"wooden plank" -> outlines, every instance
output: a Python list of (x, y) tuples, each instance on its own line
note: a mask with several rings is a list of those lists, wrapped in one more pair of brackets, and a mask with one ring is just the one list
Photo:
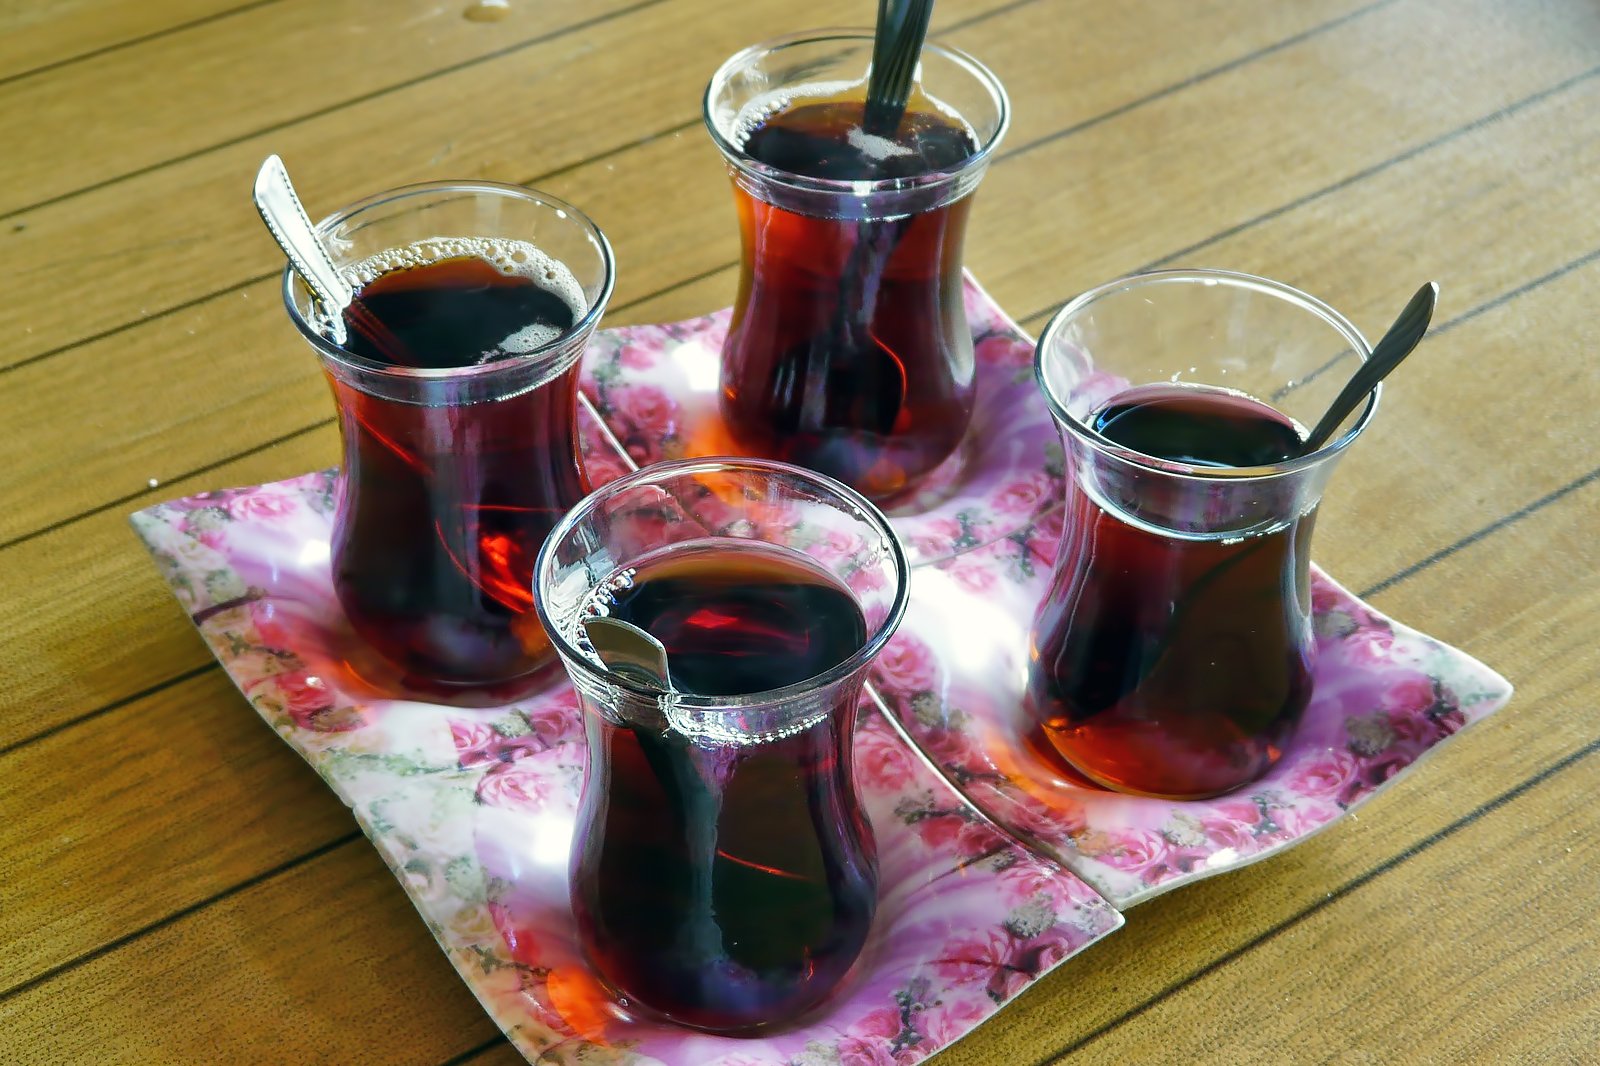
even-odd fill
[[(0, 311), (0, 335), (8, 339), (3, 366), (266, 274), (283, 263), (247, 200), (250, 179), (266, 154), (277, 151), (287, 161), (315, 216), (393, 185), (432, 179), (528, 180), (697, 120), (700, 95), (712, 70), (734, 50), (793, 26), (774, 1), (712, 9), (701, 0), (702, 7), (659, 3), (542, 43), (335, 108), (324, 69), (292, 65), (273, 74), (290, 80), (300, 70), (326, 108), (276, 129), (227, 126), (233, 136), (214, 149), (0, 221), (0, 240), (8, 257), (33, 265)], [(24, 187), (17, 179), (0, 186), (0, 209), (8, 210), (85, 186), (41, 171)], [(1004, 6), (1008, 0), (964, 0), (940, 9), (940, 26)], [(848, 0), (829, 0), (808, 8), (808, 18), (837, 22), (860, 10)], [(6, 157), (20, 177), (56, 156), (36, 149), (33, 162)], [(59, 293), (94, 290), (93, 301), (62, 301)], [(574, 13), (602, 9), (562, 0)], [(547, 5), (517, 4), (513, 10), (538, 13)], [(703, 134), (696, 135), (696, 148), (714, 156)], [(633, 185), (641, 200), (650, 186)]]
[(212, 671), (134, 704), (120, 713), (0, 756), (0, 808), (12, 813), (0, 823), (0, 852), (6, 855), (7, 883), (0, 912), (0, 992), (213, 896), (357, 829), (347, 810), (313, 772), (258, 719), (221, 671)]
[(1302, 1061), (1480, 1063), (1587, 1061), (1600, 1042), (1600, 944), (1594, 936), (1594, 895), (1573, 888), (1588, 883), (1600, 854), (1600, 825), (1591, 794), (1600, 754), (1595, 754), (1538, 786), (1525, 800), (1492, 813), (1396, 869), (1379, 883), (1359, 889), (1153, 1007), (1147, 1014), (1083, 1048), (1083, 1061), (1141, 1062), (1156, 1056), (1184, 1062), (1277, 1063), (1290, 1046)]
[(227, 17), (229, 13), (277, 0), (165, 0), (157, 5), (144, 0), (56, 0), (49, 4), (18, 1), (0, 6), (0, 79), (10, 78), (108, 49), (134, 44), (154, 34), (169, 33), (201, 19)]
[[(1126, 930), (1048, 979), (984, 1028), (984, 1038), (951, 1051), (952, 1062), (1029, 1061), (1091, 1033), (1185, 974), (1209, 965), (1370, 871), (1383, 860), (1435, 835), (1466, 812), (1594, 738), (1587, 712), (1600, 688), (1582, 620), (1600, 608), (1600, 548), (1585, 532), (1596, 496), (1574, 496), (1464, 551), (1422, 579), (1396, 587), (1387, 606), (1437, 602), (1436, 580), (1450, 588), (1487, 571), (1501, 576), (1461, 602), (1459, 625), (1479, 635), (1469, 647), (1492, 660), (1521, 661), (1531, 671), (1515, 708), (1444, 750), (1410, 780), (1369, 806), (1360, 816), (1286, 855), (1137, 907)], [(390, 909), (377, 888), (350, 898), (317, 885), (386, 879), (359, 841), (188, 916), (21, 994), (14, 1016), (0, 1008), (0, 1039), (37, 1039), (37, 1018), (60, 1018), (92, 985), (102, 1004), (80, 1021), (88, 1033), (51, 1035), (41, 1047), (42, 1061), (70, 1061), (82, 1041), (100, 1041), (106, 1062), (134, 1057), (118, 1034), (130, 1029), (143, 1033), (139, 1053), (182, 1059), (189, 1047), (177, 1014), (160, 1014), (143, 1026), (130, 1026), (125, 1002), (142, 1003), (140, 989), (171, 974), (167, 955), (196, 960), (248, 957), (236, 973), (200, 972), (193, 985), (176, 973), (175, 1003), (192, 1007), (203, 977), (206, 1004), (231, 1004), (250, 994), (261, 973), (291, 974), (306, 988), (338, 987), (347, 969), (378, 967), (397, 985), (418, 989), (431, 980), (454, 984), (430, 944), (408, 953), (383, 954), (422, 924), (402, 905)], [(259, 847), (290, 810), (267, 788), (245, 789), (222, 818), (183, 828), (200, 836), (195, 852), (236, 828)], [(129, 792), (128, 838), (110, 842), (100, 878), (116, 878), (142, 850), (140, 822), (160, 820), (158, 792), (145, 788)], [(373, 1009), (345, 1023), (356, 1028), (330, 1047), (386, 1046), (388, 994), (378, 991)], [(61, 760), (34, 779), (31, 788), (50, 791), (96, 773), (109, 747), (80, 766)], [(258, 1046), (274, 1017), (239, 1020), (219, 1045), (242, 1056)], [(99, 908), (93, 880), (62, 895), (48, 921)], [(195, 699), (229, 702), (263, 744), (276, 744), (237, 698), (186, 686)], [(151, 779), (150, 755), (133, 754), (124, 772), (128, 780)], [(204, 717), (201, 706), (176, 698), (164, 718)], [(348, 938), (317, 947), (325, 929), (348, 930)], [(302, 1061), (305, 1053), (290, 1037), (282, 1061)], [(290, 995), (294, 982), (280, 976), (275, 995)], [(271, 908), (277, 920), (259, 921), (257, 907)], [(1523, 614), (1507, 616), (1507, 602), (1521, 602)], [(1550, 566), (1552, 557), (1570, 560), (1570, 570)], [(314, 918), (283, 918), (290, 911), (312, 913)]]
[(358, 840), (86, 963), (0, 1003), (0, 1059), (23, 1066), (53, 1066), (64, 1062), (129, 1063), (269, 1062), (432, 1066), (492, 1038), (495, 1028), (453, 972), (376, 852)]
[[(464, 4), (392, 0), (378, 7), (358, 0), (283, 0), (66, 66), (46, 75), (0, 85), (0, 141), (19, 148), (0, 158), (0, 214), (198, 152), (256, 130), (274, 128), (339, 101), (362, 97), (546, 36), (631, 10), (640, 0), (567, 0), (510, 6), (505, 20), (489, 23), (462, 18)], [(62, 128), (76, 130), (76, 136), (62, 138)]]
[[(24, 483), (20, 506), (0, 517), (0, 530), (14, 535), (80, 511), (102, 481), (128, 486), (214, 461), (235, 450), (307, 425), (328, 402), (312, 361), (282, 319), (273, 283), (265, 282), (12, 373), (14, 390), (73, 387), (85, 396), (86, 417), (107, 430), (94, 436), (73, 431), (44, 407), (20, 411), (21, 431), (0, 445), (0, 461), (19, 471)], [(727, 261), (737, 253), (726, 193), (714, 154), (681, 138), (668, 137), (549, 181), (552, 191), (585, 201), (617, 243), (620, 266), (619, 302)], [(1015, 164), (997, 165), (981, 198), (971, 249), (974, 266), (1006, 304), (1030, 309), (1063, 292), (1056, 269), (1063, 228), (1042, 230), (1025, 206), (1027, 183), (1055, 170), (1049, 159), (1024, 156)], [(1547, 230), (1580, 239), (1583, 227), (1572, 227), (1566, 212), (1596, 185), (1592, 174), (1534, 151), (1528, 151), (1567, 181), (1561, 200), (1532, 210)], [(1487, 187), (1458, 176), (1455, 186), (1487, 201), (1486, 218), (1516, 194), (1504, 186), (1515, 153), (1493, 154), (1470, 170)], [(975, 26), (963, 36), (994, 47), (1018, 37), (1018, 21), (1030, 8)], [(675, 191), (675, 210), (665, 214), (640, 195), (630, 173), (647, 173)], [(1032, 68), (1012, 67), (1007, 77), (1023, 89), (1046, 89), (1055, 75), (1054, 63), (1036, 62)], [(1103, 128), (1164, 126), (1164, 101), (1125, 116)], [(1539, 128), (1592, 154), (1583, 123), (1573, 128), (1549, 120)], [(1127, 215), (1088, 220), (1084, 231), (1096, 247), (1115, 247), (1099, 238), (1101, 227), (1121, 228)], [(185, 376), (187, 388), (172, 389), (168, 377), (150, 372), (157, 363)], [(209, 338), (225, 327), (236, 340), (227, 350), (216, 352)], [(204, 408), (188, 401), (197, 393), (226, 398)], [(1506, 131), (1497, 126), (1474, 141), (1486, 145)], [(1332, 99), (1319, 104), (1332, 114), (1344, 106)], [(1042, 150), (1046, 156), (1069, 148), (1064, 142)], [(63, 482), (61, 470), (74, 470), (75, 478)], [(1117, 271), (1107, 251), (1107, 276)], [(65, 489), (37, 491), (43, 483)], [(1212, 82), (1189, 91), (1209, 92)], [(1256, 197), (1266, 194), (1258, 178)]]
[[(212, 659), (126, 522), (126, 514), (143, 502), (104, 512), (7, 550), (0, 576), (0, 616), (8, 638), (0, 646), (0, 749), (208, 664)], [(258, 483), (332, 465), (338, 460), (337, 430), (332, 427), (150, 492), (148, 502), (224, 485)]]

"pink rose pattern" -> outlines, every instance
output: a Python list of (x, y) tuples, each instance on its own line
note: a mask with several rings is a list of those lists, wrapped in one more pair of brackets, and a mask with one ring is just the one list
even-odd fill
[[(1333, 694), (1323, 716), (1341, 728), (1336, 737), (1246, 793), (1203, 804), (1159, 804), (1155, 814), (1116, 821), (1094, 792), (1040, 795), (997, 762), (984, 729), (997, 710), (937, 647), (905, 627), (876, 664), (874, 693), (969, 802), (946, 791), (877, 715), (864, 715), (855, 751), (856, 774), (896, 882), (942, 868), (965, 876), (931, 875), (919, 915), (950, 914), (948, 932), (931, 940), (920, 927), (906, 935), (935, 949), (924, 966), (892, 988), (872, 987), (839, 1007), (823, 1029), (798, 1031), (777, 1057), (730, 1045), (724, 1059), (770, 1062), (818, 1054), (841, 1063), (913, 1063), (962, 1035), (1044, 972), (1117, 925), (1120, 919), (1088, 885), (1017, 845), (979, 809), (1022, 838), (1056, 851), (1123, 901), (1275, 850), (1338, 817), (1408, 767), (1424, 751), (1502, 704), (1510, 692), (1501, 679), (1454, 651), (1403, 630), (1318, 575), (1312, 590), (1318, 633)], [(257, 708), (361, 813), (384, 788), (468, 790), (471, 808), (514, 819), (571, 810), (584, 749), (576, 701), (565, 685), (517, 706), (475, 713), (348, 696), (306, 664), (307, 620), (332, 602), (325, 566), (301, 550), (327, 533), (338, 485), (332, 471), (273, 485), (206, 493), (151, 508), (135, 517), (135, 526), (222, 662)], [(936, 479), (943, 498), (895, 517), (916, 558), (939, 565), (966, 594), (992, 600), (1030, 589), (1048, 574), (1060, 535), (1060, 447), (1047, 418), (1028, 469), (980, 470)], [(637, 462), (682, 454), (692, 409), (661, 384), (663, 355), (689, 342), (715, 353), (726, 315), (598, 337), (586, 367), (585, 394), (629, 454), (620, 455), (584, 411), (581, 443), (592, 482), (600, 485)], [(444, 879), (461, 898), (482, 899), (494, 943), (458, 941), (431, 909), (434, 899), (406, 881), (456, 965), (525, 1052), (579, 1037), (566, 1028), (544, 981), (570, 952), (562, 925), (517, 926), (500, 893), (523, 891), (468, 855), (451, 859)], [(967, 292), (982, 376), (1032, 392), (1027, 343), (973, 285)], [(675, 1062), (681, 1034), (642, 1027), (615, 1035), (653, 1057)], [(821, 530), (809, 549), (828, 559), (848, 559), (859, 546)], [(363, 819), (381, 848), (396, 828)], [(514, 972), (510, 988), (494, 976)]]

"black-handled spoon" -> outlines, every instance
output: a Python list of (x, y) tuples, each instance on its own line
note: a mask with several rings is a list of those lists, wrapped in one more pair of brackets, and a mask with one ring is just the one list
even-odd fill
[(864, 132), (878, 136), (891, 137), (899, 126), (907, 105), (914, 76), (930, 22), (933, 0), (880, 0), (863, 120)]
[(1331, 404), (1327, 411), (1308, 436), (1302, 448), (1302, 454), (1311, 454), (1324, 446), (1345, 419), (1385, 377), (1411, 353), (1424, 336), (1431, 321), (1439, 290), (1438, 284), (1431, 281), (1418, 290), (1389, 329)]

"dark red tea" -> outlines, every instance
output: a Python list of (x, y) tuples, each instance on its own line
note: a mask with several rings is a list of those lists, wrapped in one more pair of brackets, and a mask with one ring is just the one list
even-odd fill
[[(555, 521), (589, 491), (578, 454), (575, 424), (578, 368), (575, 357), (541, 384), (504, 396), (487, 389), (463, 403), (461, 384), (447, 377), (406, 381), (404, 395), (381, 395), (330, 375), (342, 424), (345, 463), (332, 554), (334, 587), (355, 630), (415, 681), (482, 685), (519, 677), (554, 658), (533, 610), (531, 586), (534, 558)], [(350, 352), (386, 365), (439, 369), (466, 367), (517, 359), (562, 336), (583, 313), (583, 294), (566, 268), (519, 241), (427, 242), (367, 260), (358, 296), (366, 311), (383, 325), (379, 332), (348, 316)]]
[[(1074, 767), (1104, 785), (1163, 797), (1191, 798), (1218, 794), (1256, 778), (1277, 761), (1312, 692), (1308, 552), (1315, 512), (1241, 538), (1157, 528), (1085, 490), (1082, 477), (1069, 494), (1056, 578), (1034, 623), (1027, 705), (1050, 745)], [(1269, 465), (1300, 454), (1301, 433), (1292, 421), (1264, 403), (1224, 390), (1162, 385), (1141, 387), (1115, 397), (1097, 413), (1092, 426), (1108, 439), (1145, 454), (1201, 466), (1230, 467)]]
[[(848, 218), (802, 213), (767, 203), (734, 181), (743, 241), (742, 274), (722, 363), (722, 410), (729, 430), (744, 449), (822, 471), (879, 500), (894, 495), (951, 455), (965, 434), (974, 403), (973, 353), (962, 301), (961, 251), (971, 194), (894, 218)], [(862, 130), (862, 100), (802, 101), (757, 121), (741, 145), (746, 155), (785, 172), (815, 178), (872, 181), (948, 172), (978, 151), (975, 135), (959, 119), (919, 96), (891, 138), (869, 136)]]
[[(721, 1031), (745, 1030), (790, 1018), (823, 1000), (846, 973), (864, 945), (876, 902), (877, 869), (872, 837), (852, 786), (850, 750), (859, 686), (849, 686), (814, 718), (780, 737), (695, 741), (676, 731), (621, 723), (592, 710), (586, 714), (590, 758), (573, 861), (573, 901), (581, 935), (598, 972), (627, 999), (686, 1025)], [(652, 632), (667, 647), (674, 688), (703, 697), (751, 694), (806, 681), (848, 659), (866, 642), (866, 623), (853, 595), (826, 572), (790, 551), (760, 545), (730, 548), (719, 545), (680, 548), (639, 566), (631, 588), (619, 593), (609, 613)]]

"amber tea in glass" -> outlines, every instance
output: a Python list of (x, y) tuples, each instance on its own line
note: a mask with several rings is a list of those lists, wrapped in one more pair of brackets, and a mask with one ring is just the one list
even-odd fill
[(331, 543), (333, 587), (355, 632), (397, 667), (406, 683), (425, 688), (496, 685), (529, 675), (555, 659), (531, 604), (533, 562), (550, 528), (589, 488), (578, 453), (576, 418), (578, 360), (611, 291), (611, 254), (602, 234), (572, 206), (524, 188), (480, 183), (443, 183), (403, 188), (359, 203), (319, 227), (339, 266), (353, 283), (363, 315), (345, 311), (347, 342), (335, 346), (318, 309), (295, 277), (285, 274), (285, 294), (291, 316), (319, 353), (337, 404), (344, 455)]
[(1056, 570), (1032, 629), (1026, 707), (1044, 744), (1084, 776), (1110, 788), (1169, 798), (1210, 797), (1255, 780), (1277, 763), (1312, 694), (1314, 644), (1310, 621), (1309, 547), (1320, 497), (1337, 459), (1370, 419), (1376, 397), (1322, 450), (1302, 456), (1305, 431), (1369, 350), (1355, 327), (1318, 301), (1277, 283), (1212, 270), (1146, 274), (1105, 285), (1068, 304), (1047, 328), (1038, 345), (1038, 377), (1068, 443), (1070, 476)]
[[(789, 1020), (824, 1001), (845, 977), (866, 944), (879, 890), (875, 847), (852, 781), (851, 744), (864, 671), (893, 630), (905, 603), (905, 562), (891, 531), (865, 500), (839, 485), (781, 464), (711, 460), (650, 467), (599, 491), (553, 534), (539, 567), (540, 611), (556, 638), (584, 709), (590, 751), (572, 857), (572, 901), (581, 942), (597, 973), (629, 1004), (688, 1026), (723, 1032), (753, 1031)], [(667, 649), (671, 691), (666, 694), (608, 673), (585, 645), (578, 623), (595, 613), (626, 621), (655, 636)], [(846, 554), (817, 551), (818, 544), (851, 544)]]
[(741, 275), (730, 329), (722, 351), (720, 403), (727, 430), (745, 451), (818, 469), (881, 501), (901, 493), (956, 451), (970, 421), (974, 400), (974, 360), (962, 294), (962, 249), (973, 193), (1008, 122), (1006, 97), (991, 73), (962, 53), (930, 45), (924, 49), (920, 80), (896, 129), (869, 133), (863, 123), (869, 34), (785, 39), (745, 50), (724, 63), (706, 90), (706, 123), (730, 167), (742, 239)]

